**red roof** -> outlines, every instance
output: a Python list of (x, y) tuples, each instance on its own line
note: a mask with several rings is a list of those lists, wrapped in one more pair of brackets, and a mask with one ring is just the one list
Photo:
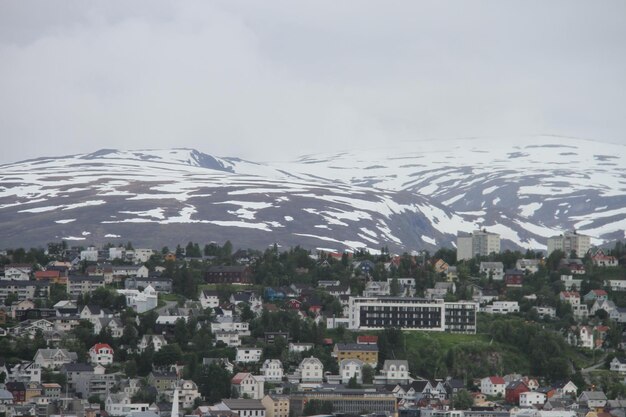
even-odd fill
[(362, 335), (357, 337), (357, 343), (376, 343), (377, 345), (378, 340), (378, 336), (372, 335)]
[(600, 289), (595, 289), (597, 290), (592, 290), (595, 295), (600, 296), (605, 296), (609, 294), (604, 290)]
[(326, 345), (332, 345), (333, 343), (333, 339), (329, 338), (324, 338), (323, 340), (323, 344)]
[(489, 377), (489, 378), (492, 384), (501, 384), (499, 385), (506, 384), (506, 383), (503, 377), (495, 376)]
[(241, 373), (237, 373), (231, 380), (231, 383), (237, 385), (238, 385), (250, 374), (245, 372), (239, 372)]
[(102, 349), (107, 348), (112, 351), (114, 351), (113, 350), (109, 344), (105, 343), (97, 343), (91, 348), (95, 350), (95, 351), (99, 351)]

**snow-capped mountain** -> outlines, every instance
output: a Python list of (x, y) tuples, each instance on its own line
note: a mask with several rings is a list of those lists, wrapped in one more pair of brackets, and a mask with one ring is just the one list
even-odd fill
[(453, 243), (457, 232), (483, 227), (502, 235), (504, 247), (544, 248), (547, 237), (574, 228), (599, 240), (626, 237), (626, 146), (567, 138), (544, 136), (539, 137), (402, 142), (378, 149), (361, 149), (304, 156), (292, 162), (257, 163), (234, 158), (218, 158), (190, 149), (124, 151), (105, 149), (89, 154), (31, 160), (0, 166), (0, 247), (31, 246), (62, 239), (81, 244), (127, 241), (149, 246), (230, 240), (242, 247), (261, 247), (272, 244), (336, 250), (366, 248), (376, 250), (386, 245), (393, 251), (428, 249)]

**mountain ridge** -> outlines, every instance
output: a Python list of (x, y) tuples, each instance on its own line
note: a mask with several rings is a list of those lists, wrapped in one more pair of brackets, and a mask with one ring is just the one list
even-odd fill
[(511, 145), (502, 140), (481, 139), (404, 143), (373, 149), (357, 149), (304, 155), (292, 161), (258, 163), (234, 157), (216, 157), (191, 148), (122, 150), (104, 148), (88, 154), (33, 159), (0, 166), (0, 226), (5, 231), (0, 246), (39, 245), (63, 238), (84, 243), (123, 240), (149, 244), (149, 235), (153, 244), (233, 240), (243, 246), (258, 247), (276, 242), (282, 245), (338, 250), (377, 249), (385, 245), (396, 251), (430, 249), (440, 246), (453, 246), (455, 233), (483, 227), (502, 234), (504, 248), (544, 248), (547, 236), (574, 228), (592, 235), (597, 241), (624, 238), (626, 211), (626, 182), (620, 168), (626, 165), (626, 146), (579, 140), (541, 136), (519, 138)]

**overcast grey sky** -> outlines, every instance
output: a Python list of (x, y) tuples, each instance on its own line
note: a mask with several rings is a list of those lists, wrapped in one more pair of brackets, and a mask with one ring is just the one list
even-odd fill
[(426, 138), (536, 134), (560, 134), (626, 144), (626, 1), (441, 1), (213, 1), (0, 1), (0, 164), (38, 156), (88, 152), (103, 148), (193, 147), (211, 154), (261, 160), (281, 159), (308, 152)]

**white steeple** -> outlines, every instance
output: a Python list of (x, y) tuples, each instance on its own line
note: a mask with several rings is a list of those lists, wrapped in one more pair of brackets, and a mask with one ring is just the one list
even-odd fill
[(179, 417), (179, 397), (178, 384), (176, 384), (176, 388), (175, 388), (172, 406), (171, 417)]

